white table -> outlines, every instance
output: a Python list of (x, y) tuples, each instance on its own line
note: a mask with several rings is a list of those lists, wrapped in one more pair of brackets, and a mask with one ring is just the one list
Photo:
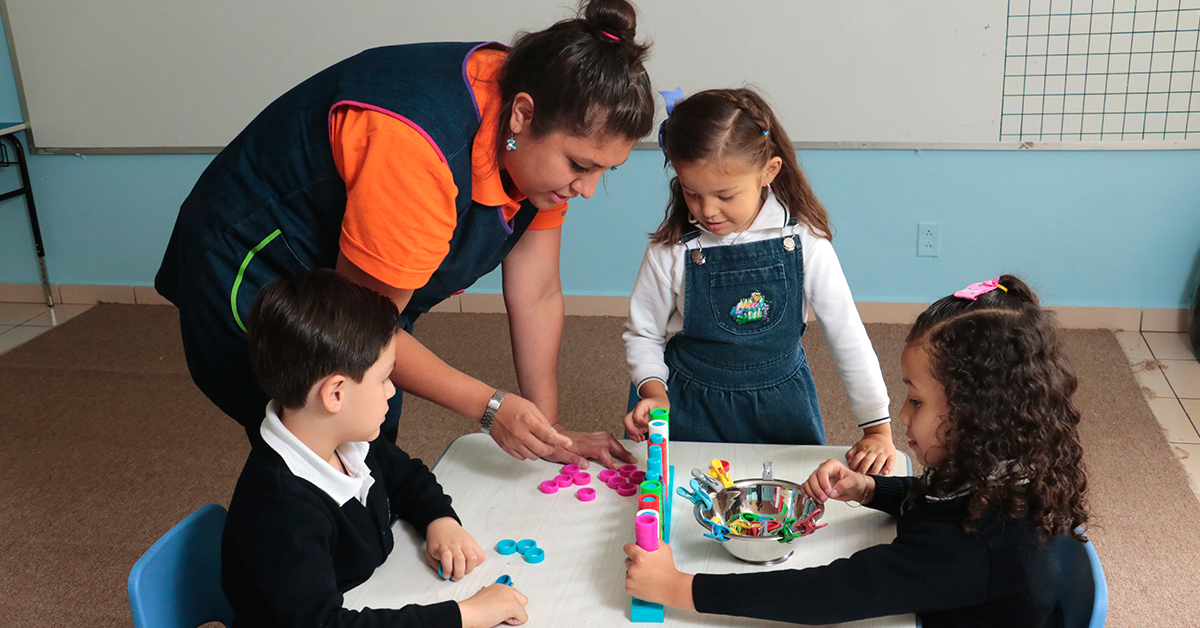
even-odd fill
[[(635, 497), (622, 497), (593, 477), (596, 499), (589, 503), (575, 499), (575, 486), (547, 496), (538, 490), (538, 482), (555, 477), (562, 465), (516, 460), (501, 451), (487, 435), (473, 434), (457, 438), (433, 468), (465, 526), (487, 552), (487, 560), (459, 582), (442, 581), (423, 561), (424, 541), (404, 522), (395, 524), (396, 548), (369, 580), (345, 594), (345, 605), (349, 609), (399, 607), (412, 603), (426, 604), (467, 598), (502, 575), (510, 575), (516, 588), (529, 597), (527, 627), (579, 628), (653, 626), (629, 621), (630, 596), (624, 591), (623, 545), (634, 541)], [(762, 567), (741, 563), (707, 537), (693, 517), (691, 502), (677, 496), (673, 503), (671, 544), (677, 566), (685, 572), (732, 573), (820, 566), (869, 546), (890, 541), (895, 535), (895, 519), (868, 508), (852, 508), (841, 502), (830, 501), (822, 521), (829, 526), (796, 542), (795, 554), (781, 565)], [(733, 479), (761, 477), (763, 460), (773, 461), (774, 477), (801, 483), (819, 463), (829, 458), (843, 458), (846, 447), (792, 446), (670, 442), (670, 462), (675, 468), (675, 484), (687, 486), (692, 467), (707, 468), (713, 458), (729, 461)], [(667, 608), (665, 626), (782, 626), (778, 622), (713, 615)], [(532, 539), (547, 553), (543, 563), (527, 564), (519, 554), (503, 556), (494, 551), (497, 541)], [(913, 615), (845, 623), (856, 628), (912, 627), (916, 623)], [(622, 441), (639, 459), (639, 468), (645, 468), (646, 445)], [(594, 463), (588, 471), (594, 476), (603, 468)]]

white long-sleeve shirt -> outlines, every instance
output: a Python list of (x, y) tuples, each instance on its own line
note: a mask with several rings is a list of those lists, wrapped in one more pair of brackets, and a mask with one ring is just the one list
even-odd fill
[[(854, 303), (852, 295), (831, 242), (814, 234), (806, 225), (800, 224), (796, 230), (802, 248), (804, 275), (804, 316), (807, 321), (810, 309), (815, 314), (842, 381), (850, 397), (852, 412), (861, 428), (887, 422), (889, 414), (889, 398), (877, 358)], [(669, 370), (663, 358), (667, 337), (683, 329), (686, 246), (678, 243), (664, 244), (650, 243), (647, 248), (631, 298), (630, 313), (623, 335), (632, 382), (638, 388), (649, 379), (667, 380)], [(781, 237), (781, 228), (787, 221), (786, 210), (771, 192), (756, 218), (747, 231), (720, 236), (701, 228), (698, 244), (704, 248), (752, 242)]]

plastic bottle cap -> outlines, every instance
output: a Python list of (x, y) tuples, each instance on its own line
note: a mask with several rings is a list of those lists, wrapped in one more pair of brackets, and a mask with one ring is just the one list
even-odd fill
[(646, 472), (641, 470), (631, 473), (628, 479), (635, 484), (639, 484), (645, 480), (646, 476)]
[(517, 550), (517, 543), (512, 540), (500, 540), (496, 546), (496, 551), (502, 555), (509, 555), (515, 553)]
[(573, 477), (573, 481), (575, 485), (588, 485), (591, 481), (591, 474), (584, 472), (577, 472)]
[(597, 477), (602, 482), (606, 483), (613, 477), (619, 475), (618, 472), (612, 469), (605, 469), (600, 471)]
[(518, 552), (525, 553), (528, 549), (536, 547), (536, 542), (531, 539), (525, 539), (516, 543), (515, 547)]
[(526, 562), (533, 564), (539, 563), (543, 561), (546, 556), (543, 549), (535, 547), (530, 547), (522, 553)]
[(556, 477), (555, 480), (559, 487), (563, 487), (564, 488), (572, 485), (574, 479), (569, 475), (563, 474)]
[(637, 466), (633, 464), (627, 464), (620, 467), (619, 474), (626, 477), (633, 472), (638, 470)]
[(626, 483), (626, 478), (618, 475), (609, 479), (606, 483), (608, 487), (615, 490), (619, 488), (622, 484)]
[(546, 494), (552, 494), (558, 491), (559, 487), (556, 481), (552, 480), (547, 480), (539, 483), (539, 490)]
[(576, 493), (576, 497), (581, 501), (591, 501), (595, 499), (596, 495), (595, 489), (589, 488), (580, 488)]
[(580, 471), (580, 466), (573, 464), (567, 464), (562, 467), (561, 474), (572, 475)]
[(618, 494), (622, 496), (634, 496), (637, 492), (637, 485), (627, 482), (620, 485), (617, 489)]

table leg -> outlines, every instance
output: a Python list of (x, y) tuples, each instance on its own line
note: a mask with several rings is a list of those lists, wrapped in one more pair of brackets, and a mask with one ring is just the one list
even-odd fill
[(48, 307), (54, 307), (55, 303), (52, 294), (45, 262), (45, 253), (27, 166), (22, 144), (13, 132), (0, 137), (10, 142), (14, 149), (20, 173), (22, 188), (0, 195), (0, 201), (24, 195), (26, 205), (34, 240), (45, 301)]

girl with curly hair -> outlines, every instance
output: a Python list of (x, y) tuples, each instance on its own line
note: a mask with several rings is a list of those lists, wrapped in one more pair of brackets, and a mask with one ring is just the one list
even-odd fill
[[(803, 485), (804, 494), (823, 503), (829, 499), (853, 501), (898, 517), (896, 539), (818, 568), (729, 575), (685, 574), (674, 569), (670, 551), (646, 552), (627, 544), (627, 591), (640, 599), (706, 612), (812, 624), (823, 624), (915, 612), (926, 627), (959, 626), (1047, 627), (1060, 625), (1055, 596), (1063, 578), (1051, 539), (1068, 535), (1081, 540), (1088, 517), (1086, 501), (1087, 482), (1077, 428), (1081, 416), (1070, 400), (1078, 384), (1061, 346), (1053, 317), (1021, 279), (1008, 275), (967, 287), (933, 304), (920, 316), (908, 336), (900, 363), (908, 394), (898, 418), (908, 427), (908, 444), (926, 470), (923, 476), (902, 478), (860, 474), (833, 459), (822, 464)], [(779, 596), (781, 589), (798, 595)]]

